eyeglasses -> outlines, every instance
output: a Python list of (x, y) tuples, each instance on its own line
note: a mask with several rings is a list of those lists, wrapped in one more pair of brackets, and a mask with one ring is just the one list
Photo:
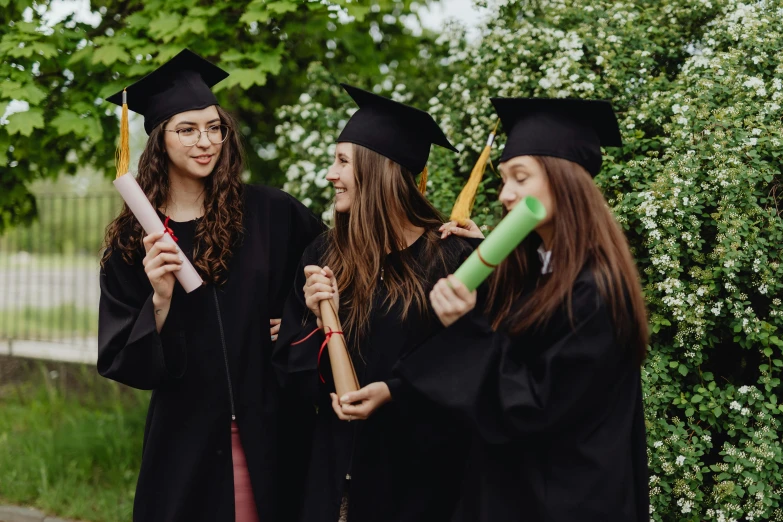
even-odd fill
[(202, 131), (192, 127), (183, 128), (175, 130), (171, 130), (163, 129), (167, 132), (173, 132), (177, 133), (180, 143), (184, 146), (194, 146), (200, 141), (202, 133), (206, 133), (209, 141), (214, 144), (219, 144), (224, 142), (227, 138), (231, 129), (229, 126), (221, 124), (208, 127), (206, 130)]

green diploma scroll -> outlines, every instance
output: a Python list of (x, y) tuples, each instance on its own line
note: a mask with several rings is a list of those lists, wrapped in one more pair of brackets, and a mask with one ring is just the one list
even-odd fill
[(538, 199), (528, 196), (518, 203), (514, 208), (495, 228), (461, 266), (457, 270), (454, 275), (471, 291), (475, 290), (491, 273), (523, 240), (546, 216), (546, 210)]

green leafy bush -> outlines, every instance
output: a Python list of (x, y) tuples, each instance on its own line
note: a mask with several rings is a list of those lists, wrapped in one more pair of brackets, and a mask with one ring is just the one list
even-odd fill
[[(608, 0), (515, 2), (497, 0), (480, 41), (467, 45), (459, 32), (443, 35), (440, 50), (422, 70), (437, 72), (427, 89), (418, 88), (414, 104), (428, 108), (462, 151), (457, 159), (435, 147), (430, 163), (429, 197), (447, 213), (495, 122), (489, 96), (537, 96), (611, 99), (618, 113), (625, 144), (621, 150), (610, 150), (597, 181), (631, 242), (646, 294), (653, 337), (643, 372), (651, 475), (651, 519), (658, 521), (783, 520), (783, 456), (780, 425), (783, 415), (778, 397), (783, 359), (783, 305), (783, 270), (780, 246), (783, 242), (783, 162), (781, 158), (783, 103), (783, 34), (779, 28), (783, 10), (777, 1), (745, 3), (734, 0), (664, 0), (657, 2), (617, 2)], [(337, 132), (348, 115), (330, 78), (313, 74), (310, 92), (329, 93), (313, 105), (310, 94), (284, 110), (287, 121), (279, 130), (278, 147), (290, 152), (287, 189), (325, 212), (332, 190), (323, 180)], [(480, 225), (492, 226), (499, 216), (497, 176), (486, 175), (473, 214)], [(404, 78), (378, 87), (379, 93), (410, 93)], [(297, 127), (298, 140), (289, 135)]]

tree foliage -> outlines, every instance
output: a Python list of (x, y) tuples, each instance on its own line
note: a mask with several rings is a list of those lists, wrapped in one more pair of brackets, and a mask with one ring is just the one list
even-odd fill
[(387, 68), (405, 70), (429, 37), (414, 37), (403, 21), (412, 14), (410, 0), (376, 0), (364, 2), (345, 0), (320, 0), (195, 2), (183, 0), (101, 0), (91, 3), (99, 23), (93, 26), (72, 15), (55, 24), (48, 22), (51, 4), (45, 1), (0, 0), (0, 113), (2, 117), (11, 101), (26, 102), (28, 110), (11, 114), (0, 128), (0, 228), (33, 218), (36, 205), (25, 184), (35, 179), (73, 172), (87, 165), (111, 174), (118, 127), (114, 107), (104, 102), (105, 98), (148, 73), (186, 47), (229, 70), (231, 76), (216, 88), (220, 103), (238, 117), (247, 146), (251, 180), (283, 184), (275, 149), (275, 108), (296, 101), (306, 80), (310, 63), (320, 62), (335, 80), (349, 76), (378, 79)]

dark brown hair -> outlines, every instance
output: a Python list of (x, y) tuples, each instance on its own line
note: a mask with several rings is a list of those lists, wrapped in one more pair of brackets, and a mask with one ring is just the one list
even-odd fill
[[(240, 176), (244, 165), (243, 149), (236, 121), (224, 110), (216, 105), (221, 122), (230, 127), (229, 136), (223, 144), (219, 159), (211, 175), (206, 178), (204, 186), (204, 214), (197, 224), (193, 252), (194, 266), (206, 282), (219, 283), (226, 275), (233, 248), (242, 237), (243, 221), (242, 181)], [(155, 208), (161, 208), (167, 203), (169, 195), (168, 160), (164, 141), (166, 121), (157, 126), (150, 134), (139, 161), (137, 182)], [(118, 251), (127, 263), (132, 264), (139, 261), (143, 255), (142, 239), (145, 233), (125, 203), (118, 217), (107, 226), (104, 243), (106, 249), (102, 261), (104, 265), (113, 251)]]
[[(445, 275), (447, 262), (437, 230), (443, 222), (443, 217), (418, 190), (413, 174), (397, 163), (367, 148), (353, 144), (353, 163), (356, 190), (349, 213), (335, 213), (335, 226), (329, 231), (323, 263), (334, 271), (340, 291), (340, 315), (344, 317), (342, 326), (352, 347), (358, 351), (357, 342), (368, 330), (376, 288), (382, 283), (387, 291), (383, 306), (388, 308), (401, 301), (402, 319), (406, 318), (412, 303), (419, 313), (427, 313), (429, 306), (427, 292), (433, 267), (439, 263)], [(413, 258), (408, 249), (402, 231), (407, 223), (424, 228), (424, 250), (418, 259), (425, 260), (426, 266)], [(400, 256), (400, 263), (386, 263), (389, 254)], [(381, 267), (385, 268), (384, 277), (380, 282)]]
[[(630, 344), (636, 352), (639, 362), (645, 357), (648, 340), (648, 327), (645, 305), (638, 274), (625, 235), (609, 209), (603, 196), (585, 169), (573, 162), (558, 158), (541, 156), (535, 157), (546, 171), (556, 215), (552, 222), (553, 226), (551, 262), (555, 276), (539, 279), (540, 265), (536, 251), (541, 242), (538, 234), (531, 234), (497, 269), (490, 279), (486, 309), (493, 321), (493, 328), (504, 327), (514, 335), (526, 330), (543, 327), (556, 311), (565, 304), (570, 314), (572, 290), (579, 274), (586, 267), (592, 270), (602, 298), (610, 310), (618, 340)], [(525, 290), (532, 291), (521, 306), (514, 306)]]

